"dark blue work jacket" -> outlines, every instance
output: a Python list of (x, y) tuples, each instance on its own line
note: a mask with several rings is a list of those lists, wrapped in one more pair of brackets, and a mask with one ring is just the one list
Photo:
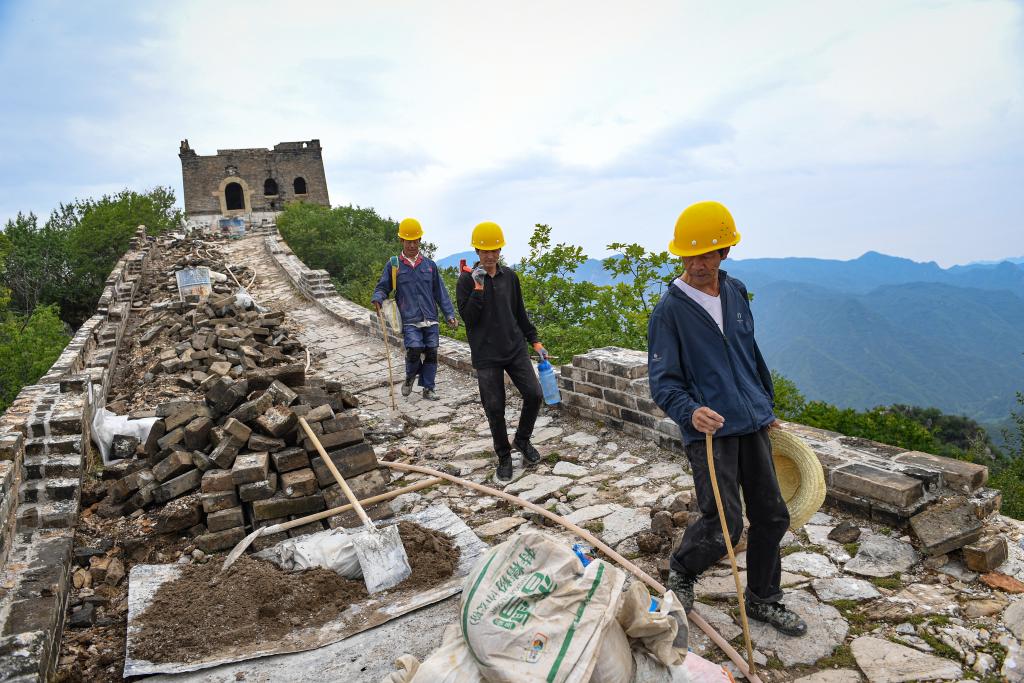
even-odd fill
[(745, 287), (742, 282), (719, 270), (724, 333), (707, 312), (674, 284), (670, 286), (652, 312), (648, 325), (650, 390), (653, 399), (680, 428), (685, 444), (705, 439), (693, 426), (690, 417), (698, 407), (707, 406), (724, 417), (724, 426), (715, 433), (716, 437), (741, 435), (755, 432), (775, 421), (773, 411), (774, 389), (770, 373), (754, 339), (754, 323)]
[[(446, 320), (455, 319), (454, 308), (436, 265), (430, 258), (422, 257), (420, 263), (414, 268), (403, 259), (399, 258), (396, 300), (402, 319), (403, 325), (426, 321), (437, 321), (437, 309), (439, 305)], [(389, 259), (376, 286), (372, 299), (375, 303), (384, 301), (392, 291), (391, 276), (392, 265)]]

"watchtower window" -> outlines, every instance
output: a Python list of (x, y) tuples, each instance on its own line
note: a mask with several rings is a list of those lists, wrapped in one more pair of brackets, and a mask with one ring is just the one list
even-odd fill
[(305, 195), (307, 192), (307, 188), (305, 179), (301, 177), (296, 177), (293, 184), (294, 190), (295, 195)]
[(278, 186), (276, 182), (273, 178), (268, 178), (265, 180), (263, 194), (266, 196), (274, 196), (278, 194)]
[(232, 182), (227, 185), (225, 189), (225, 201), (227, 210), (244, 210), (244, 198), (242, 186), (236, 182)]

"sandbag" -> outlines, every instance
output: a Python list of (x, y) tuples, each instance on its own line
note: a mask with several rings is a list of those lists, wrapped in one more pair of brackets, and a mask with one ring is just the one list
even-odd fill
[(585, 568), (573, 552), (558, 541), (535, 529), (529, 529), (490, 550), (478, 562), (467, 578), (460, 605), (460, 624), (469, 650), (485, 680), (492, 683), (588, 683), (593, 672), (603, 636), (614, 619), (625, 577), (621, 570), (600, 560), (593, 561)]
[(254, 555), (254, 557), (272, 562), (281, 569), (288, 571), (299, 571), (317, 567), (329, 569), (347, 578), (358, 579), (362, 577), (362, 571), (350, 536), (342, 529), (333, 529), (283, 541)]
[(635, 581), (623, 596), (617, 615), (617, 620), (630, 640), (652, 655), (664, 666), (673, 666), (681, 664), (688, 647), (688, 630), (685, 612), (675, 595), (670, 591), (659, 600), (658, 608), (655, 612), (650, 611), (651, 599), (648, 589), (642, 582)]
[(605, 631), (597, 655), (590, 683), (633, 683), (635, 666), (629, 641), (621, 625), (616, 621), (611, 621)]
[(380, 683), (484, 683), (457, 624), (447, 626), (443, 635), (442, 646), (421, 663), (410, 655), (403, 655), (395, 663), (400, 670), (393, 672), (383, 679)]
[(110, 464), (112, 441), (115, 435), (133, 436), (143, 443), (147, 440), (152, 427), (158, 418), (144, 418), (132, 420), (125, 416), (120, 416), (104, 408), (96, 408), (94, 412), (91, 432), (92, 440), (100, 451), (102, 459), (104, 465)]

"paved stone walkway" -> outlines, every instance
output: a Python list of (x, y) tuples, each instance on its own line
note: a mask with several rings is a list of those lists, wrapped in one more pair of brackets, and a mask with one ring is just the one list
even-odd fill
[[(843, 516), (823, 512), (784, 540), (783, 582), (788, 604), (809, 622), (811, 636), (791, 639), (759, 624), (752, 624), (752, 636), (764, 681), (847, 681), (908, 680), (960, 678), (967, 669), (983, 677), (1007, 671), (979, 646), (990, 639), (1005, 650), (1020, 652), (1019, 641), (998, 620), (1011, 602), (1001, 593), (989, 591), (953, 557), (924, 564), (905, 538), (853, 518), (861, 537), (844, 545), (828, 537)], [(441, 364), (438, 374), (439, 402), (397, 395), (398, 413), (390, 411), (383, 343), (338, 320), (296, 291), (257, 236), (221, 245), (230, 258), (253, 267), (258, 275), (251, 292), (259, 302), (285, 310), (312, 355), (311, 373), (344, 381), (360, 396), (363, 426), (381, 454), (398, 448), (403, 459), (443, 469), (473, 481), (493, 483), (494, 453), (473, 377)], [(683, 457), (591, 422), (571, 419), (556, 409), (544, 408), (533, 439), (545, 460), (529, 473), (517, 467), (514, 481), (504, 488), (583, 524), (656, 576), (656, 561), (666, 555), (686, 525), (692, 480)], [(371, 646), (377, 661), (363, 670), (372, 682), (390, 668), (387, 661), (405, 652), (427, 653), (439, 644), (455, 598), (361, 636), (357, 650), (345, 643), (331, 649), (223, 667), (192, 676), (186, 680), (280, 680), (281, 671), (314, 670), (332, 651), (345, 658)], [(393, 507), (406, 511), (443, 501), (489, 542), (499, 542), (531, 520), (522, 510), (454, 486), (443, 486), (400, 498)], [(742, 652), (742, 638), (732, 613), (734, 588), (727, 561), (707, 572), (697, 586), (698, 611)], [(719, 662), (724, 657), (695, 626), (690, 628), (690, 648)], [(1014, 541), (1005, 571), (1024, 580), (1024, 551)], [(874, 673), (873, 662), (883, 656), (890, 671), (906, 667), (911, 678), (889, 678)], [(932, 642), (955, 643), (959, 661), (936, 656)], [(511, 430), (520, 405), (511, 389), (508, 414)], [(391, 349), (398, 383), (403, 373), (401, 349)], [(1017, 540), (1023, 533), (1008, 520), (1006, 534)], [(1013, 617), (1024, 636), (1024, 608)], [(654, 552), (642, 552), (640, 542), (660, 544)], [(408, 474), (395, 479), (406, 483), (420, 477)], [(652, 534), (652, 510), (665, 509), (656, 518)]]

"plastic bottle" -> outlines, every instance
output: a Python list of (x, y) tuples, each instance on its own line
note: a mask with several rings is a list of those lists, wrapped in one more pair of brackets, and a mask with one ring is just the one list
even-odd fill
[(550, 363), (547, 359), (542, 359), (538, 365), (539, 378), (542, 389), (545, 402), (549, 405), (560, 404), (560, 392), (557, 385), (557, 379)]

